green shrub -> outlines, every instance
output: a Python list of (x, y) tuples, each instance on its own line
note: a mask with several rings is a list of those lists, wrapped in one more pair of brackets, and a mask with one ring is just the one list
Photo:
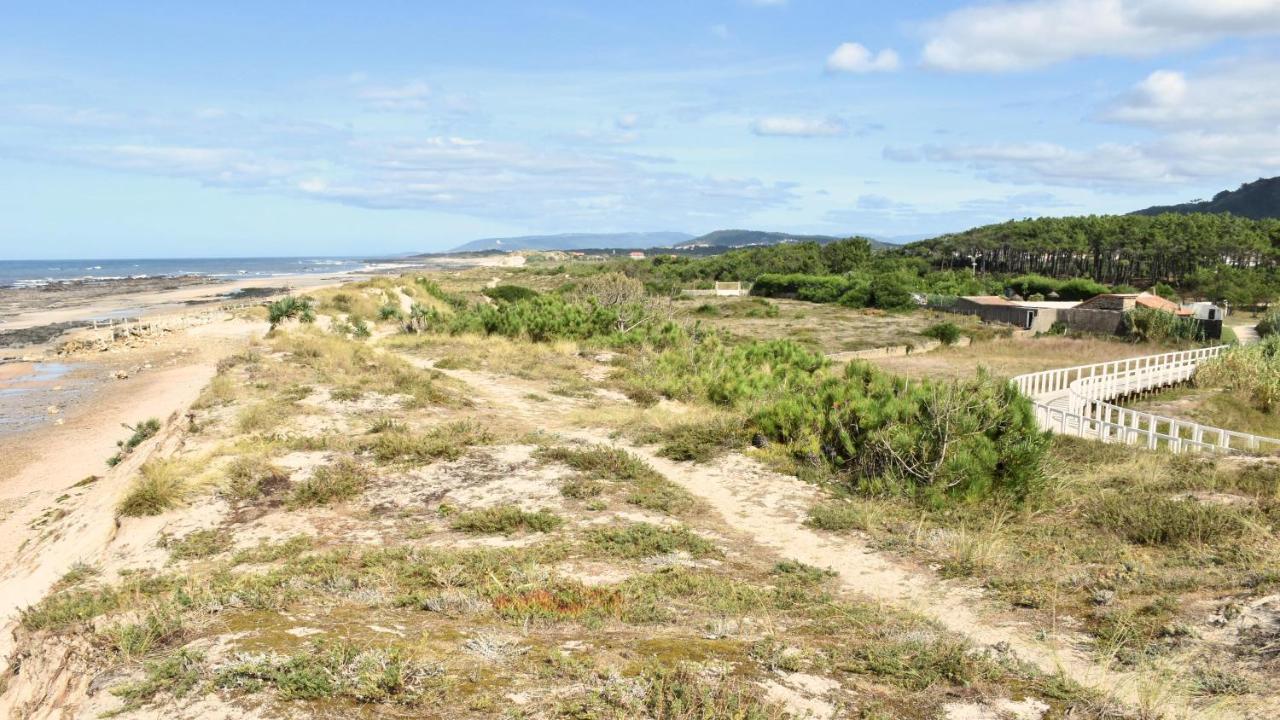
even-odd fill
[(554, 530), (562, 524), (563, 520), (549, 510), (543, 509), (531, 512), (525, 511), (514, 505), (505, 505), (463, 512), (455, 516), (451, 524), (452, 529), (463, 532), (479, 534), (512, 534), (520, 530), (545, 533)]
[(635, 559), (684, 551), (695, 557), (702, 557), (718, 554), (714, 544), (684, 527), (664, 528), (646, 523), (634, 523), (630, 525), (595, 529), (588, 533), (589, 542), (600, 551), (610, 556), (629, 559)]
[(1249, 524), (1245, 517), (1235, 508), (1200, 502), (1193, 499), (1174, 499), (1164, 496), (1136, 498), (1116, 493), (1097, 502), (1087, 511), (1087, 517), (1094, 525), (1120, 535), (1131, 543), (1143, 545), (1170, 545), (1193, 544), (1214, 545), (1239, 538), (1247, 531)]
[(867, 530), (867, 518), (865, 513), (857, 506), (850, 502), (836, 500), (823, 503), (810, 508), (805, 524), (811, 527), (830, 531)]
[(1253, 345), (1231, 347), (1218, 356), (1200, 364), (1193, 379), (1197, 386), (1223, 389), (1236, 392), (1248, 398), (1255, 408), (1264, 413), (1273, 413), (1280, 409), (1280, 336), (1272, 335)]
[(1206, 339), (1203, 326), (1193, 318), (1174, 314), (1153, 308), (1139, 307), (1124, 313), (1123, 334), (1132, 341), (1161, 343), (1170, 342), (1202, 342)]
[(866, 363), (850, 363), (842, 377), (825, 379), (810, 391), (779, 398), (755, 413), (755, 423), (766, 436), (789, 444), (805, 457), (825, 459), (830, 465), (849, 474), (863, 491), (899, 493), (939, 501), (945, 496), (975, 500), (997, 492), (1024, 498), (1041, 480), (1041, 464), (1049, 440), (1038, 430), (1031, 404), (1010, 385), (981, 372), (974, 379), (952, 382), (912, 381), (891, 376)]
[(748, 439), (742, 420), (737, 418), (721, 418), (712, 421), (680, 424), (663, 430), (660, 434), (662, 445), (658, 452), (659, 456), (678, 461), (706, 462), (725, 452), (741, 447)]
[(310, 298), (302, 297), (287, 296), (268, 305), (268, 318), (272, 329), (285, 320), (295, 318), (304, 323), (313, 323), (316, 316), (313, 302)]
[(186, 560), (206, 558), (218, 554), (231, 547), (232, 539), (227, 531), (218, 529), (206, 529), (193, 531), (180, 539), (168, 540), (161, 545), (168, 550), (172, 559), (177, 560)]
[(953, 345), (962, 335), (961, 329), (953, 323), (949, 322), (942, 322), (930, 326), (920, 332), (921, 335), (935, 339), (945, 345)]
[(116, 454), (107, 459), (107, 464), (113, 467), (119, 463), (143, 442), (152, 437), (159, 431), (161, 424), (155, 417), (139, 422), (132, 427), (125, 424), (125, 428), (132, 431), (131, 436), (125, 440), (117, 441), (118, 450)]
[(153, 459), (144, 464), (140, 469), (139, 477), (134, 480), (129, 489), (119, 503), (117, 511), (120, 516), (133, 517), (157, 515), (180, 504), (185, 498), (188, 491), (188, 486), (185, 476), (186, 467), (175, 460)]
[(323, 505), (352, 498), (361, 492), (370, 480), (370, 474), (365, 466), (351, 458), (343, 457), (330, 464), (316, 468), (310, 477), (294, 483), (288, 498), (289, 508), (297, 508)]
[(397, 305), (389, 303), (381, 306), (378, 311), (379, 319), (383, 321), (392, 320), (398, 320), (403, 319), (404, 314), (401, 308)]
[(1280, 310), (1269, 310), (1263, 316), (1256, 326), (1256, 330), (1260, 336), (1265, 337), (1275, 334), (1280, 331)]
[(484, 295), (494, 300), (502, 302), (515, 302), (523, 300), (528, 300), (540, 296), (537, 291), (523, 286), (515, 285), (498, 285), (491, 288), (485, 288), (482, 292)]

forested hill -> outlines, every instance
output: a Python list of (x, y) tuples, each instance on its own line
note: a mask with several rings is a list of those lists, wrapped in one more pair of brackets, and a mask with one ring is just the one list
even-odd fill
[(1197, 273), (1211, 272), (1222, 265), (1232, 268), (1271, 268), (1280, 257), (1280, 220), (1252, 220), (1231, 215), (1165, 213), (1160, 215), (1096, 216), (1030, 219), (985, 226), (907, 245), (901, 252), (926, 259), (937, 269), (975, 268), (979, 272), (1008, 273), (1035, 273), (1059, 278), (1088, 277), (1103, 283), (1147, 286), (1159, 280), (1181, 283)]
[(1244, 218), (1257, 219), (1280, 218), (1280, 177), (1255, 180), (1254, 182), (1242, 184), (1236, 191), (1222, 191), (1209, 200), (1166, 206), (1158, 206), (1136, 211), (1134, 215), (1157, 215), (1167, 213), (1187, 214), (1192, 213), (1230, 213)]
[[(804, 235), (754, 230), (730, 229), (714, 231), (678, 244), (677, 249), (709, 247), (730, 249), (800, 242), (814, 242), (823, 245), (843, 239), (848, 236)], [(868, 238), (867, 239), (873, 249), (885, 249), (898, 247), (892, 244)]]

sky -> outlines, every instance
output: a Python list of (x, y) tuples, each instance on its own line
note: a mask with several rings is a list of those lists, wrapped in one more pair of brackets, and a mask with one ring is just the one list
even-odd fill
[(844, 2), (812, 0), (702, 0), (627, 2), (332, 2), (98, 3), (45, 0), (0, 7), (0, 258), (355, 255), (442, 250), (479, 237), (548, 233), (745, 228), (840, 235), (919, 236), (1023, 217), (1119, 212), (1201, 198), (1280, 171), (1280, 0), (1065, 0)]

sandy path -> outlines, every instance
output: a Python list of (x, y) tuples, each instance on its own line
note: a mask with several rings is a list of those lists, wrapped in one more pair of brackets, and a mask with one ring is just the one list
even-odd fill
[[(587, 442), (621, 447), (643, 458), (670, 479), (710, 504), (729, 530), (782, 559), (793, 559), (836, 571), (845, 590), (921, 614), (970, 639), (978, 647), (1005, 648), (1048, 674), (1060, 674), (1128, 705), (1169, 718), (1231, 718), (1268, 717), (1236, 713), (1231, 707), (1197, 708), (1158, 671), (1116, 672), (1095, 661), (1082, 635), (1035, 626), (997, 608), (980, 589), (939, 578), (931, 572), (871, 548), (860, 537), (816, 531), (804, 525), (808, 508), (826, 498), (820, 489), (795, 478), (771, 472), (752, 459), (737, 453), (706, 464), (674, 462), (653, 454), (652, 450), (611, 439), (609, 430), (573, 428), (565, 414), (575, 403), (532, 403), (527, 399), (532, 383), (475, 371), (441, 370), (473, 387), (474, 399), (506, 417), (526, 420), (548, 431)], [(431, 365), (418, 358), (414, 364)]]
[[(12, 630), (19, 610), (38, 601), (61, 576), (77, 562), (97, 563), (116, 534), (115, 505), (140, 464), (163, 444), (172, 439), (182, 422), (181, 417), (216, 372), (217, 360), (243, 347), (249, 338), (265, 330), (265, 324), (238, 321), (200, 328), (180, 342), (199, 343), (203, 351), (196, 357), (174, 367), (153, 370), (104, 388), (82, 412), (68, 417), (66, 423), (0, 441), (0, 453), (21, 452), (21, 458), (0, 470), (0, 649), (0, 656), (7, 657), (13, 646)], [(104, 461), (116, 451), (116, 441), (129, 433), (120, 425), (151, 417), (175, 420), (156, 438), (145, 443), (122, 464), (109, 469)], [(76, 489), (75, 484), (90, 474), (102, 479)]]

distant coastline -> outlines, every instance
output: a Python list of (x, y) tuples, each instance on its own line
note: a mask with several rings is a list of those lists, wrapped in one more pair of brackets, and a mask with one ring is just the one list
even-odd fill
[(360, 257), (310, 257), (271, 258), (180, 258), (25, 260), (0, 260), (0, 288), (39, 287), (55, 283), (74, 282), (107, 282), (128, 279), (167, 277), (196, 276), (218, 279), (251, 279), (316, 274), (330, 274), (376, 270), (385, 263)]

